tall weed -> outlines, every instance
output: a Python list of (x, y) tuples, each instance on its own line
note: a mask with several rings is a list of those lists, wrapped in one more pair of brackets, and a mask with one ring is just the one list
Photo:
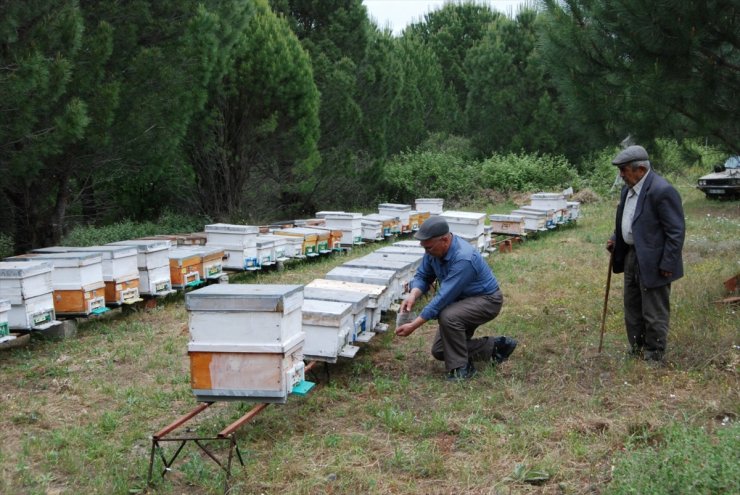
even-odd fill
[(385, 165), (385, 179), (392, 190), (396, 200), (407, 201), (420, 197), (442, 197), (449, 201), (457, 201), (473, 195), (479, 188), (476, 176), (477, 168), (474, 161), (465, 158), (458, 154), (436, 151), (418, 151), (400, 154)]
[(576, 168), (563, 156), (542, 155), (521, 153), (502, 155), (496, 154), (482, 163), (481, 180), (484, 187), (502, 191), (550, 191), (571, 186), (578, 186), (579, 181)]

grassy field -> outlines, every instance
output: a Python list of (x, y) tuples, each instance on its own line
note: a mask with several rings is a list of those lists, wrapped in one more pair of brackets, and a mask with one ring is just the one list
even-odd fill
[[(688, 184), (679, 184), (687, 217), (686, 276), (673, 285), (671, 329), (666, 367), (656, 368), (625, 358), (626, 343), (621, 314), (622, 277), (613, 275), (603, 352), (597, 353), (608, 261), (604, 245), (612, 226), (616, 198), (585, 206), (579, 224), (524, 242), (509, 253), (494, 253), (488, 258), (506, 295), (503, 313), (477, 333), (514, 336), (521, 343), (510, 360), (497, 368), (484, 367), (474, 380), (458, 384), (443, 381), (443, 365), (428, 354), (435, 327), (432, 321), (407, 339), (394, 338), (392, 331), (365, 344), (355, 359), (330, 366), (330, 383), (319, 374), (319, 385), (306, 398), (291, 396), (285, 405), (271, 406), (239, 431), (238, 441), (247, 465), (234, 464), (231, 494), (586, 494), (615, 493), (740, 493), (738, 346), (738, 308), (714, 303), (724, 296), (723, 281), (740, 271), (740, 202), (710, 202)], [(151, 434), (197, 406), (189, 388), (187, 315), (181, 295), (154, 309), (81, 325), (76, 338), (54, 341), (36, 338), (25, 348), (0, 353), (0, 423), (0, 494), (124, 494), (145, 492)], [(149, 494), (222, 493), (224, 477), (213, 462), (191, 445), (163, 480), (157, 476)], [(304, 284), (347, 259), (337, 256), (282, 271), (243, 277), (242, 282)], [(250, 409), (250, 404), (219, 403), (200, 415), (189, 433), (203, 436), (216, 433)], [(373, 246), (353, 251), (352, 256), (363, 254)]]

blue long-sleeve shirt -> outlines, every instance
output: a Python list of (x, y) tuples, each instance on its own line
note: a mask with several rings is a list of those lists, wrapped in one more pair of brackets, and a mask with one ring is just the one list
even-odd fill
[(444, 308), (454, 302), (473, 296), (492, 294), (499, 289), (497, 280), (491, 269), (477, 250), (469, 243), (461, 239), (454, 235), (450, 247), (445, 255), (439, 259), (426, 253), (410, 285), (410, 289), (417, 288), (425, 294), (436, 278), (440, 283), (441, 287), (426, 307), (421, 311), (420, 316), (426, 320), (436, 319)]

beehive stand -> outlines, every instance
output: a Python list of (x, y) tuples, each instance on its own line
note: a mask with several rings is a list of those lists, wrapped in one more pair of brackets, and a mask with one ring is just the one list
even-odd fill
[[(268, 407), (271, 403), (261, 403), (254, 406), (245, 414), (222, 430), (215, 436), (202, 436), (186, 435), (174, 437), (169, 437), (170, 434), (181, 427), (214, 404), (214, 402), (202, 402), (194, 409), (152, 435), (152, 442), (147, 480), (147, 486), (152, 486), (153, 471), (155, 456), (158, 455), (164, 466), (161, 475), (162, 479), (172, 467), (188, 442), (192, 442), (198, 447), (225, 472), (224, 493), (229, 493), (231, 470), (235, 453), (240, 464), (244, 466), (243, 456), (236, 440), (237, 431)], [(225, 460), (219, 458), (207, 442), (228, 443), (228, 453)], [(309, 382), (304, 382), (293, 390), (295, 395), (305, 396), (314, 385)], [(173, 454), (168, 458), (162, 445), (168, 442), (178, 444)], [(305, 370), (310, 372), (318, 362), (312, 361), (306, 364)]]

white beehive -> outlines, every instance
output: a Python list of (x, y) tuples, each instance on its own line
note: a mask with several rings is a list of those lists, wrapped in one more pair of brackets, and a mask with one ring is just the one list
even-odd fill
[(48, 263), (39, 261), (6, 261), (0, 263), (0, 298), (7, 300), (10, 304), (10, 309), (7, 315), (9, 329), (28, 330), (43, 330), (58, 323), (55, 318), (52, 279), (52, 265)]
[(401, 233), (401, 219), (395, 216), (376, 214), (370, 214), (363, 217), (364, 220), (381, 222), (382, 226), (383, 236), (388, 237)]
[(393, 280), (393, 285), (391, 288), (392, 294), (396, 294), (395, 298), (398, 299), (407, 291), (408, 285), (413, 277), (416, 267), (415, 261), (400, 259), (390, 259), (381, 255), (369, 254), (344, 263), (342, 267), (353, 267), (393, 271), (396, 275)]
[(326, 229), (338, 230), (342, 232), (341, 244), (346, 245), (361, 244), (363, 239), (362, 230), (362, 213), (344, 212), (325, 212), (324, 217)]
[(302, 307), (303, 330), (305, 334), (304, 355), (306, 359), (310, 359), (335, 363), (339, 357), (354, 357), (359, 348), (351, 344), (354, 325), (352, 310), (352, 304), (332, 301), (304, 299)]
[(206, 246), (223, 248), (224, 252), (223, 268), (234, 270), (259, 270), (257, 259), (256, 238), (259, 233), (259, 227), (255, 226), (219, 223), (207, 225), (204, 228), (207, 239)]
[(401, 225), (401, 232), (403, 233), (411, 231), (410, 219), (410, 215), (412, 208), (410, 205), (387, 203), (378, 204), (378, 214), (399, 218)]
[(302, 240), (290, 237), (271, 234), (261, 234), (257, 237), (273, 243), (272, 249), (275, 262), (283, 262), (299, 255), (302, 243)]
[(424, 212), (428, 212), (433, 215), (438, 215), (443, 212), (443, 208), (444, 200), (440, 198), (417, 198), (415, 201), (415, 209)]
[(80, 315), (98, 314), (107, 311), (105, 303), (105, 284), (103, 277), (102, 254), (95, 252), (64, 252), (60, 253), (34, 253), (29, 255), (29, 260), (38, 261), (45, 261), (53, 265), (52, 280), (54, 306), (57, 314)]
[(4, 299), (0, 299), (0, 339), (9, 336), (9, 329), (8, 318), (11, 307), (10, 302)]
[(486, 215), (482, 213), (459, 211), (455, 211), (447, 210), (439, 215), (446, 219), (451, 232), (462, 236), (471, 237), (477, 237), (483, 235)]
[(139, 290), (140, 294), (152, 296), (164, 296), (173, 292), (171, 283), (169, 261), (169, 251), (172, 243), (168, 240), (151, 240), (135, 239), (109, 243), (110, 246), (134, 246), (137, 250), (137, 262), (140, 281)]
[(525, 228), (528, 231), (543, 231), (547, 230), (548, 215), (546, 211), (537, 211), (518, 209), (511, 212), (512, 215), (520, 216), (524, 218)]
[(580, 202), (574, 201), (568, 201), (567, 204), (568, 217), (570, 221), (576, 221), (580, 216)]
[(547, 193), (541, 192), (532, 194), (530, 198), (532, 206), (545, 207), (555, 209), (567, 209), (567, 201), (565, 195), (561, 193)]
[(398, 241), (393, 243), (392, 245), (398, 247), (419, 248), (423, 249), (421, 246), (420, 241), (416, 240), (405, 240), (401, 241)]
[(422, 252), (416, 252), (408, 251), (407, 248), (401, 248), (393, 246), (388, 246), (386, 247), (380, 248), (367, 255), (368, 256), (376, 257), (382, 259), (386, 259), (392, 261), (403, 261), (412, 263), (411, 271), (415, 271), (422, 262), (424, 253), (422, 247)]
[(563, 212), (552, 208), (544, 207), (540, 207), (529, 205), (520, 206), (520, 210), (526, 211), (539, 212), (544, 212), (547, 216), (546, 224), (547, 228), (555, 228), (558, 224), (563, 222)]
[(401, 296), (400, 295), (396, 281), (397, 276), (395, 271), (389, 270), (372, 269), (357, 267), (339, 266), (329, 271), (325, 276), (326, 279), (385, 286), (388, 290), (387, 299), (383, 301), (384, 306), (380, 307), (384, 311), (390, 308), (390, 304)]
[(334, 289), (328, 289), (306, 286), (304, 289), (304, 296), (305, 300), (318, 300), (340, 302), (350, 304), (354, 323), (351, 342), (367, 342), (376, 334), (368, 328), (372, 318), (372, 309), (368, 308), (369, 300), (369, 295), (365, 293), (350, 291), (345, 291)]
[(137, 265), (137, 249), (132, 246), (116, 246), (105, 245), (101, 246), (78, 247), (60, 246), (33, 250), (37, 253), (50, 252), (60, 252), (64, 250), (68, 252), (76, 252), (99, 253), (102, 257), (103, 279), (105, 283), (105, 302), (109, 305), (132, 304), (141, 300), (139, 296), (139, 273)]
[(339, 280), (321, 279), (315, 279), (305, 287), (334, 290), (348, 292), (358, 292), (368, 296), (368, 301), (367, 305), (368, 313), (368, 319), (366, 324), (366, 328), (374, 332), (383, 332), (387, 331), (387, 325), (381, 322), (382, 314), (390, 305), (390, 301), (387, 287), (382, 285), (358, 283)]
[(525, 224), (524, 217), (520, 215), (489, 214), (489, 219), (492, 229), (492, 234), (525, 235)]
[(260, 268), (275, 265), (276, 263), (275, 241), (271, 237), (267, 237), (262, 235), (258, 235), (255, 244), (257, 251), (257, 263)]
[(191, 380), (193, 392), (198, 399), (206, 401), (241, 400), (284, 403), (293, 387), (304, 380), (303, 348), (305, 337), (302, 327), (301, 306), (303, 302), (302, 286), (284, 285), (232, 284), (226, 285), (218, 284), (196, 290), (186, 295), (186, 308), (189, 314), (189, 327), (191, 338), (188, 348), (191, 366)]
[(381, 241), (385, 238), (383, 226), (382, 222), (378, 221), (363, 219), (361, 221), (362, 230), (361, 228), (362, 235), (361, 236), (363, 240), (372, 241)]

